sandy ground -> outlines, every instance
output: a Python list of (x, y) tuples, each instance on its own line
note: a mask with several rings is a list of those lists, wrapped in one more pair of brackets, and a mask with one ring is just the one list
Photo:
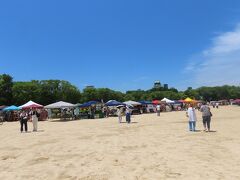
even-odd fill
[[(20, 134), (19, 130), (19, 123), (4, 123), (0, 128), (0, 180), (23, 179), (41, 179), (45, 180), (64, 179), (98, 180), (113, 179), (120, 179), (133, 180), (144, 179), (148, 180), (159, 179), (240, 179), (240, 107), (234, 106), (222, 107), (219, 110), (213, 109), (213, 116), (212, 125), (215, 132), (207, 133), (201, 131), (193, 133), (187, 131), (187, 124), (185, 112), (179, 112), (163, 113), (160, 118), (153, 114), (132, 117), (134, 123), (129, 125), (125, 123), (117, 124), (117, 118), (112, 118), (97, 120), (86, 120), (66, 122), (40, 122), (39, 127), (40, 132), (34, 133), (33, 132)], [(202, 126), (200, 113), (198, 113), (198, 118), (197, 129), (202, 130)], [(32, 130), (32, 124), (29, 122), (29, 129)]]

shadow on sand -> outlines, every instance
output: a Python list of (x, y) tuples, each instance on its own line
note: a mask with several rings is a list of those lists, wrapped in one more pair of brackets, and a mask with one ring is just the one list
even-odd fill
[[(129, 124), (127, 122), (122, 122), (119, 124)], [(131, 122), (130, 124), (138, 124), (138, 122)]]

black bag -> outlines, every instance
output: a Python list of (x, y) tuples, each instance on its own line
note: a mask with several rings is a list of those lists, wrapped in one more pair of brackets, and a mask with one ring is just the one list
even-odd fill
[(40, 117), (40, 113), (36, 112), (36, 116), (39, 118)]

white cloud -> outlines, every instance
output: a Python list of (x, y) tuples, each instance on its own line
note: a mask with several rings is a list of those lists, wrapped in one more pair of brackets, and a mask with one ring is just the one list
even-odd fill
[(208, 86), (223, 85), (227, 84), (232, 85), (240, 85), (240, 25), (236, 25), (238, 26), (232, 31), (223, 33), (214, 38), (211, 46), (200, 54), (200, 56), (193, 58), (186, 67), (185, 70), (186, 73), (192, 74), (193, 80), (193, 86), (202, 86), (206, 85)]

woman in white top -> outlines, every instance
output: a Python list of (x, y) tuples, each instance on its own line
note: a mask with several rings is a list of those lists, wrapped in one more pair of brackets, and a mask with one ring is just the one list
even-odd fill
[(187, 116), (189, 119), (189, 130), (192, 131), (196, 131), (196, 124), (197, 118), (195, 108), (190, 104), (188, 109), (187, 112)]
[(33, 128), (33, 132), (37, 132), (38, 126), (38, 112), (35, 110), (33, 110), (32, 113), (32, 118)]
[(122, 111), (123, 113), (122, 108), (120, 108), (117, 110), (117, 114), (119, 122), (120, 123), (122, 123)]

